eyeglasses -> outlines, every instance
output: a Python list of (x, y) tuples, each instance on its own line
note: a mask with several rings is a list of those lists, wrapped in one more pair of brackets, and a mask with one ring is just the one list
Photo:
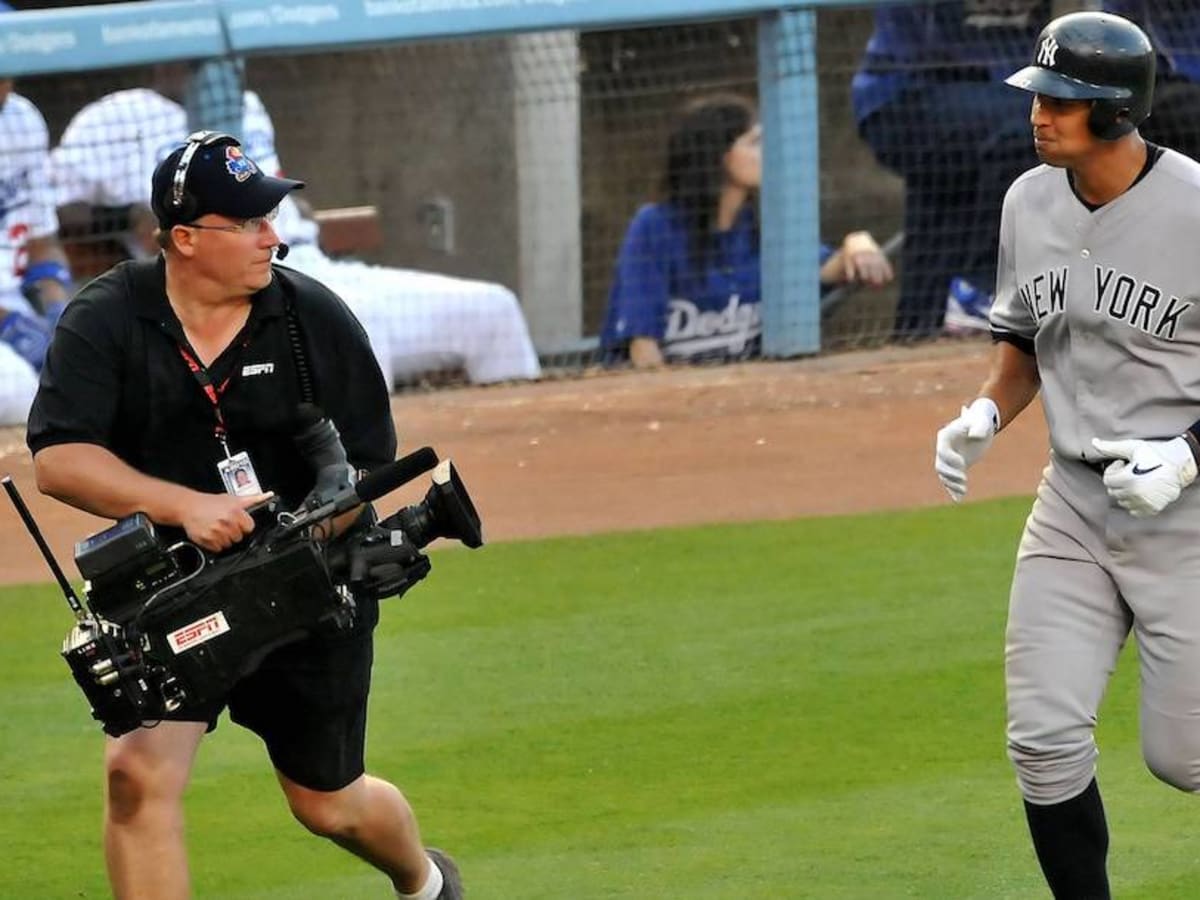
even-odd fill
[(265, 224), (273, 223), (277, 218), (279, 211), (277, 207), (264, 215), (246, 219), (237, 224), (225, 225), (207, 225), (192, 223), (182, 224), (182, 227), (225, 232), (239, 234), (256, 234), (260, 232)]

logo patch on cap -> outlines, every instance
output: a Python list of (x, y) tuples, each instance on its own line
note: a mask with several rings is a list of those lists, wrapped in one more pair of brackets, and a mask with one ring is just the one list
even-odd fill
[(1054, 68), (1056, 64), (1056, 57), (1060, 48), (1057, 42), (1053, 36), (1049, 36), (1044, 39), (1039, 49), (1036, 61), (1038, 65), (1047, 68)]
[(243, 154), (240, 147), (230, 145), (225, 147), (225, 166), (228, 172), (240, 183), (244, 182), (259, 171), (254, 162)]

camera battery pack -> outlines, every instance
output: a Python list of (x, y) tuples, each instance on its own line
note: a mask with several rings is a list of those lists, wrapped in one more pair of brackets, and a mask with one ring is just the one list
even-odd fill
[(80, 573), (84, 578), (93, 579), (124, 567), (131, 562), (157, 553), (158, 545), (153, 525), (143, 513), (137, 513), (120, 520), (108, 528), (77, 542), (75, 546), (75, 561)]

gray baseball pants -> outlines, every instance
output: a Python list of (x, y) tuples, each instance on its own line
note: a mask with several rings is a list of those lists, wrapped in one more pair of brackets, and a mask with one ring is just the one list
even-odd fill
[(1011, 593), (1006, 641), (1007, 743), (1022, 795), (1031, 803), (1048, 806), (1081, 794), (1095, 775), (1097, 751), (1094, 736), (1097, 712), (1120, 652), (1131, 629), (1136, 642), (1140, 672), (1140, 731), (1143, 756), (1154, 776), (1184, 791), (1200, 791), (1200, 485), (1185, 490), (1180, 499), (1153, 518), (1136, 519), (1109, 500), (1099, 473), (1089, 465), (1051, 456), (1019, 547)]

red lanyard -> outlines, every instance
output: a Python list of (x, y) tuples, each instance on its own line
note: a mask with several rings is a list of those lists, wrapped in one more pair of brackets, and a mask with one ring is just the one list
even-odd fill
[(226, 377), (219, 386), (214, 386), (207, 370), (182, 343), (177, 344), (180, 354), (212, 405), (215, 418), (214, 435), (220, 443), (228, 459), (230, 452), (226, 438), (227, 430), (220, 406), (220, 398), (230, 383), (231, 377)]

